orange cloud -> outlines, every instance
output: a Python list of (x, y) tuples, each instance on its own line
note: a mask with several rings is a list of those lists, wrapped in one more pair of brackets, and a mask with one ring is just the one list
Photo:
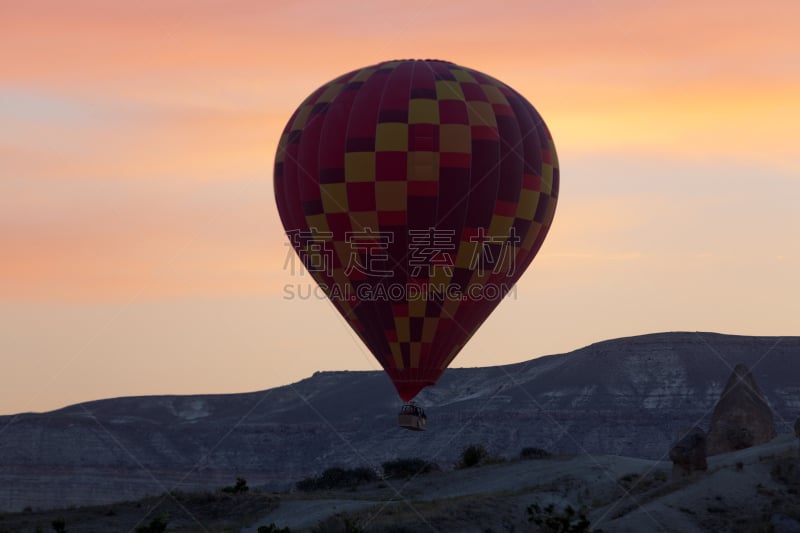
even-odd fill
[[(195, 190), (178, 184), (191, 182), (203, 192), (213, 189), (208, 183), (230, 181), (223, 207), (249, 217), (271, 241), (270, 250), (284, 249), (271, 195), (272, 162), (278, 137), (293, 108), (317, 86), (345, 70), (390, 57), (436, 56), (457, 61), (499, 77), (527, 95), (548, 121), (563, 159), (565, 195), (550, 241), (561, 235), (561, 258), (639, 253), (641, 246), (620, 246), (612, 250), (570, 248), (565, 232), (590, 220), (632, 228), (638, 219), (617, 219), (633, 204), (650, 205), (654, 197), (615, 197), (622, 209), (595, 216), (600, 204), (569, 206), (570, 158), (583, 154), (610, 154), (619, 161), (645, 154), (676, 157), (687, 162), (722, 157), (797, 170), (794, 141), (800, 117), (798, 72), (792, 69), (798, 4), (775, 1), (769, 11), (746, 2), (694, 4), (611, 2), (574, 9), (564, 3), (543, 7), (524, 2), (505, 2), (488, 11), (485, 3), (409, 2), (400, 9), (391, 3), (317, 2), (304, 3), (238, 2), (235, 9), (213, 2), (145, 2), (124, 5), (82, 1), (7, 4), (2, 7), (0, 34), (5, 49), (16, 51), (0, 75), (6, 113), (0, 131), (0, 172), (18, 183), (4, 197), (4, 244), (12, 251), (7, 289), (19, 295), (38, 292), (53, 294), (111, 294), (113, 286), (138, 286), (176, 244), (196, 239), (195, 255), (184, 265), (194, 275), (154, 282), (162, 290), (231, 286), (217, 281), (215, 272), (270, 260), (254, 233), (232, 223), (216, 234), (207, 222), (207, 205), (192, 205)], [(53, 226), (33, 231), (19, 225), (35, 212)], [(94, 195), (74, 191), (77, 186), (95, 188)], [(76, 203), (75, 211), (63, 210), (64, 203)], [(230, 264), (219, 263), (225, 253), (231, 254)], [(126, 217), (144, 226), (119, 221)]]

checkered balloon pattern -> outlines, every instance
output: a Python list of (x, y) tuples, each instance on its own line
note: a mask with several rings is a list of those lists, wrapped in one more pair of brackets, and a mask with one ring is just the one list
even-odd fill
[(545, 123), (530, 103), (512, 88), (486, 74), (442, 60), (396, 60), (362, 68), (339, 77), (317, 89), (294, 112), (280, 138), (274, 169), (274, 188), (279, 213), (291, 243), (301, 263), (384, 368), (404, 401), (410, 401), (422, 388), (433, 384), (520, 277), (541, 247), (553, 219), (558, 196), (559, 170), (555, 147)]

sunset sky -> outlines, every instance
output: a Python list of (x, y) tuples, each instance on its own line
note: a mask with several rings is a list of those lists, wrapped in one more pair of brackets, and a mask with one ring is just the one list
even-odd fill
[(561, 194), (552, 230), (531, 269), (454, 362), (454, 366), (481, 366), (516, 362), (616, 337), (671, 330), (709, 331), (753, 335), (800, 335), (800, 3), (794, 1), (404, 1), (96, 1), (44, 2), (0, 2), (0, 414), (47, 410), (84, 400), (130, 395), (244, 392), (290, 383), (326, 369), (376, 369), (380, 368), (328, 301), (289, 299), (287, 293), (312, 281), (286, 265), (291, 253), (278, 217), (272, 190), (273, 162), (279, 135), (294, 109), (312, 90), (342, 73), (384, 60), (411, 57), (444, 59), (493, 75), (526, 96), (542, 115), (553, 134), (561, 166)]

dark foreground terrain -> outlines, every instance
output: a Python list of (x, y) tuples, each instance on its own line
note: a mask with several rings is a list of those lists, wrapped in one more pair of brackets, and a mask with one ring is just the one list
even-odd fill
[(0, 533), (49, 532), (57, 531), (55, 523), (62, 521), (66, 532), (83, 533), (105, 533), (128, 532), (159, 533), (158, 523), (166, 523), (168, 532), (234, 532), (279, 506), (280, 498), (267, 493), (253, 492), (242, 494), (227, 494), (220, 491), (215, 493), (178, 493), (113, 504), (44, 511), (0, 514)]
[(63, 520), (65, 531), (85, 533), (138, 532), (229, 532), (258, 533), (266, 531), (319, 532), (379, 532), (456, 531), (460, 532), (551, 531), (540, 527), (557, 520), (570, 525), (570, 531), (636, 532), (645, 531), (695, 532), (706, 531), (755, 532), (800, 532), (800, 468), (797, 439), (786, 434), (764, 445), (709, 458), (708, 472), (673, 480), (670, 463), (626, 457), (581, 455), (525, 459), (490, 459), (469, 468), (444, 467), (441, 471), (373, 481), (340, 488), (311, 492), (269, 493), (255, 490), (224, 492), (167, 495), (118, 504), (37, 512), (7, 513), (0, 516), (0, 532), (54, 531), (53, 521)]

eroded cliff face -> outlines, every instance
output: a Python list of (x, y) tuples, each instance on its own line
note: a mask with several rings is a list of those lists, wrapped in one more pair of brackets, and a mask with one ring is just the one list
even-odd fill
[(692, 426), (709, 427), (712, 411), (736, 362), (749, 366), (774, 414), (778, 433), (789, 432), (800, 408), (800, 337), (748, 337), (698, 333), (666, 333), (604, 341), (567, 354), (548, 356), (508, 366), (448, 370), (437, 386), (426, 389), (418, 398), (428, 412), (429, 431), (422, 433), (402, 431), (395, 424), (400, 403), (389, 380), (380, 372), (321, 372), (299, 383), (248, 394), (119, 398), (81, 404), (48, 413), (0, 417), (0, 510), (77, 505), (121, 500), (170, 490), (213, 489), (232, 483), (236, 476), (245, 477), (250, 485), (285, 490), (298, 480), (333, 466), (371, 465), (377, 468), (385, 460), (401, 457), (421, 457), (449, 467), (467, 444), (481, 443), (495, 455), (516, 456), (522, 447), (537, 446), (554, 452), (622, 455), (667, 460), (669, 449), (681, 430)]

